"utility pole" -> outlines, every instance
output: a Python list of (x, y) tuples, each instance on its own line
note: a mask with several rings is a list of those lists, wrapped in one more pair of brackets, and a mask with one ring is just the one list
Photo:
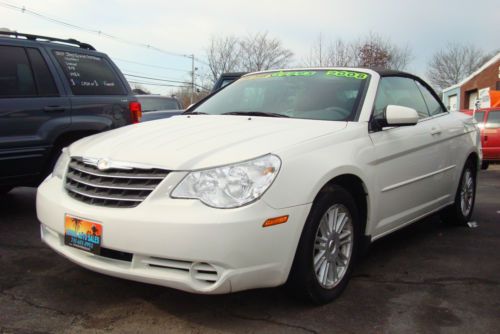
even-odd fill
[(194, 54), (190, 55), (190, 56), (192, 63), (192, 67), (191, 76), (192, 74), (191, 83), (191, 91), (190, 100), (190, 104), (193, 104), (195, 87), (195, 67), (194, 63), (195, 57), (194, 59)]
[(320, 67), (323, 67), (322, 56), (322, 35), (320, 32), (319, 39), (319, 57)]

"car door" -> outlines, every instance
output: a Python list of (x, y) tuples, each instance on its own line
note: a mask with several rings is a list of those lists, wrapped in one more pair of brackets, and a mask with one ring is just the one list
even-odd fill
[(483, 140), (483, 159), (487, 161), (493, 160), (500, 161), (500, 110), (490, 110), (487, 114), (487, 118), (484, 125)]
[(453, 202), (456, 191), (457, 183), (462, 171), (463, 165), (462, 159), (465, 159), (463, 148), (467, 146), (467, 137), (464, 131), (463, 121), (455, 116), (455, 112), (448, 112), (437, 96), (431, 90), (428, 86), (418, 81), (416, 81), (420, 91), (428, 108), (431, 119), (438, 124), (441, 130), (439, 133), (435, 133), (435, 136), (438, 141), (437, 145), (441, 151), (441, 159), (438, 168), (438, 173), (434, 177), (436, 189), (442, 204), (448, 204)]
[(69, 99), (61, 95), (48, 64), (38, 48), (26, 47), (14, 45), (0, 45), (0, 183), (4, 183), (15, 178), (25, 181), (38, 174), (42, 171), (51, 148), (53, 130), (68, 127), (71, 121), (71, 111)]
[(374, 118), (383, 113), (387, 105), (399, 105), (416, 109), (420, 118), (417, 125), (386, 128), (369, 133), (373, 143), (376, 159), (371, 163), (374, 170), (375, 180), (374, 186), (377, 193), (374, 197), (377, 216), (373, 218), (377, 223), (372, 235), (381, 235), (386, 233), (418, 218), (439, 206), (440, 189), (439, 180), (436, 176), (441, 166), (446, 164), (444, 156), (437, 137), (441, 132), (440, 124), (430, 116), (426, 104), (414, 80), (408, 77), (391, 76), (381, 78), (374, 106)]

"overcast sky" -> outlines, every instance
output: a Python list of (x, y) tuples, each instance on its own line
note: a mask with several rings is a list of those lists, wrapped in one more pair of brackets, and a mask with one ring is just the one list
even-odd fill
[[(294, 52), (297, 63), (307, 55), (313, 43), (321, 33), (324, 40), (340, 38), (346, 41), (356, 40), (371, 31), (379, 34), (402, 46), (408, 45), (415, 57), (407, 70), (425, 77), (425, 68), (432, 54), (450, 42), (472, 43), (486, 51), (500, 49), (500, 30), (499, 26), (500, 0), (459, 1), (455, 0), (423, 0), (415, 1), (393, 0), (296, 0), (271, 1), (255, 0), (251, 1), (225, 0), (180, 0), (176, 1), (130, 0), (0, 0), (0, 26), (21, 32), (75, 39), (87, 42), (111, 56), (122, 70), (132, 74), (147, 75), (184, 81), (189, 80), (190, 60), (119, 42), (65, 26), (17, 10), (1, 7), (6, 3), (27, 8), (53, 18), (136, 42), (143, 43), (180, 54), (193, 54), (203, 60), (205, 56), (205, 51), (211, 36), (220, 36), (230, 34), (241, 36), (251, 33), (268, 31), (269, 35), (280, 39), (286, 47)], [(172, 88), (149, 86), (156, 93), (170, 93)], [(170, 70), (133, 64), (124, 60), (177, 69)], [(203, 64), (196, 64), (202, 71)]]

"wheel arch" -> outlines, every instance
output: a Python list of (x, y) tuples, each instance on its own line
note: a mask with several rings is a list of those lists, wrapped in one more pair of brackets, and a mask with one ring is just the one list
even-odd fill
[(342, 187), (352, 195), (354, 199), (359, 212), (362, 225), (361, 230), (366, 236), (366, 230), (368, 218), (369, 206), (369, 194), (368, 189), (364, 181), (357, 175), (349, 173), (338, 175), (332, 178), (327, 182), (323, 185), (316, 195), (313, 204), (316, 199), (322, 192), (329, 191), (333, 185), (337, 185)]
[(55, 162), (55, 158), (59, 155), (61, 149), (76, 141), (80, 139), (94, 134), (99, 133), (99, 131), (91, 130), (75, 130), (64, 132), (58, 135), (53, 142), (50, 152), (47, 156), (41, 175), (39, 182), (43, 180), (51, 171), (52, 166)]

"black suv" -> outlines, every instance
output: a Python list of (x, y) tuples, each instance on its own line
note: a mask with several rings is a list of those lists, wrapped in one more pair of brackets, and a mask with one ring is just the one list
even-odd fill
[(141, 115), (141, 106), (133, 95), (126, 80), (120, 71), (107, 55), (96, 51), (92, 46), (72, 39), (66, 40), (41, 36), (8, 32), (0, 32), (0, 194), (5, 193), (15, 186), (35, 186), (50, 172), (62, 149), (72, 142), (88, 135), (138, 122)]

